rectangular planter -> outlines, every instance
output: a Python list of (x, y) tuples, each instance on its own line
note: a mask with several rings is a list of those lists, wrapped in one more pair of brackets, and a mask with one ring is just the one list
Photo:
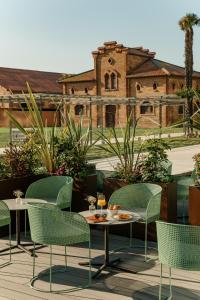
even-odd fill
[(189, 224), (192, 225), (200, 225), (200, 187), (196, 186), (190, 186), (189, 189)]
[(90, 175), (83, 179), (78, 179), (74, 178), (73, 188), (72, 195), (72, 211), (77, 212), (88, 210), (89, 206), (89, 204), (86, 200), (88, 195), (91, 195), (95, 197), (97, 196), (97, 175), (95, 174), (91, 175)]

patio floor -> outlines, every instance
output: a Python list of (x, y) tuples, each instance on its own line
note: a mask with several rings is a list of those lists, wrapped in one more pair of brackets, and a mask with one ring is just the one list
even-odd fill
[[(0, 300), (5, 299), (17, 299), (21, 300), (42, 299), (51, 299), (55, 300), (60, 299), (81, 299), (85, 300), (89, 299), (98, 300), (126, 300), (130, 299), (145, 300), (158, 299), (159, 281), (159, 265), (156, 259), (156, 251), (151, 249), (152, 260), (146, 264), (143, 260), (143, 249), (140, 248), (134, 249), (137, 255), (133, 254), (133, 248), (122, 251), (118, 253), (123, 259), (122, 265), (132, 270), (137, 272), (136, 274), (119, 271), (103, 272), (97, 279), (93, 280), (92, 286), (88, 289), (77, 290), (69, 293), (56, 294), (44, 293), (35, 291), (29, 287), (29, 281), (32, 275), (32, 258), (25, 253), (17, 253), (12, 256), (13, 264), (0, 269)], [(173, 278), (174, 292), (174, 300), (185, 300), (200, 299), (200, 272), (187, 272), (179, 270), (173, 270), (172, 274)], [(78, 266), (78, 262), (83, 261), (83, 259), (72, 257), (68, 257), (68, 269), (69, 277), (62, 273), (58, 274), (53, 277), (54, 288), (60, 288), (75, 287), (79, 284), (84, 284), (88, 274), (87, 267)], [(92, 257), (103, 256), (103, 232), (98, 230), (92, 230)], [(36, 271), (48, 269), (49, 257), (47, 254), (38, 253), (37, 264)], [(128, 239), (117, 235), (111, 235), (111, 247), (116, 248), (128, 244)], [(82, 245), (74, 247), (68, 247), (68, 254), (85, 256), (88, 250)], [(64, 258), (56, 254), (53, 258), (53, 262), (56, 266), (64, 264)], [(48, 287), (48, 277), (44, 277), (43, 281), (38, 281), (37, 287)], [(164, 295), (168, 296), (168, 278), (164, 279)], [(54, 247), (53, 252), (60, 254), (64, 252), (63, 247)], [(0, 260), (0, 263), (8, 259), (8, 255), (3, 255)], [(6, 240), (0, 239), (0, 249)], [(44, 248), (40, 251), (45, 252), (49, 248)], [(164, 269), (165, 275), (168, 275), (166, 267)], [(141, 241), (134, 241), (138, 244)]]

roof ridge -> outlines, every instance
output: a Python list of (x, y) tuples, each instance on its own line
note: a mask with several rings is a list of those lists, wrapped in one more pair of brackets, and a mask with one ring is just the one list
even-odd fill
[(144, 64), (151, 60), (153, 58), (150, 57), (146, 57), (148, 58), (144, 61), (143, 61), (130, 72), (134, 72)]
[(90, 70), (79, 73), (73, 75), (68, 77), (69, 78), (75, 77), (83, 74), (88, 73), (95, 70), (93, 69), (95, 68), (91, 69)]
[(2, 69), (6, 70), (19, 71), (25, 71), (36, 72), (47, 73), (60, 74), (64, 74), (66, 73), (59, 72), (45, 71), (39, 70), (25, 69), (17, 68), (5, 67), (1, 67), (0, 65), (0, 70)]

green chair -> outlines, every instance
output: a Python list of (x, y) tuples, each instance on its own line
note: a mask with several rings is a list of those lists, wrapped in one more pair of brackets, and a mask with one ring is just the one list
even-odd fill
[(192, 176), (174, 176), (174, 180), (176, 181), (177, 185), (177, 213), (178, 217), (181, 217), (183, 221), (183, 223), (186, 223), (186, 219), (188, 216), (188, 208), (189, 190), (189, 186), (194, 184), (194, 180)]
[(112, 176), (113, 172), (114, 173), (113, 171), (105, 170), (96, 170), (97, 180), (97, 192), (102, 193), (103, 193), (103, 187), (104, 179), (109, 177)]
[[(30, 224), (31, 236), (32, 240), (34, 244), (33, 259), (33, 276), (31, 280), (31, 287), (37, 290), (44, 291), (44, 292), (48, 290), (42, 290), (35, 287), (34, 284), (37, 279), (42, 278), (42, 274), (46, 272), (42, 272), (35, 276), (35, 244), (37, 243), (49, 246), (50, 250), (50, 261), (49, 276), (50, 290), (47, 291), (53, 292), (52, 285), (52, 245), (57, 245), (65, 247), (65, 268), (67, 271), (67, 261), (66, 246), (78, 243), (84, 242), (88, 242), (89, 248), (89, 253), (88, 257), (81, 257), (89, 259), (89, 273), (88, 282), (87, 286), (81, 286), (78, 288), (82, 288), (90, 286), (91, 282), (91, 265), (90, 234), (90, 230), (89, 225), (85, 219), (80, 215), (76, 213), (70, 212), (65, 212), (61, 211), (58, 207), (52, 204), (46, 203), (28, 203), (28, 212)], [(54, 292), (68, 291), (75, 290), (73, 289), (55, 291)]]
[[(140, 218), (138, 222), (145, 224), (145, 262), (147, 259), (147, 236), (148, 224), (155, 221), (159, 219), (160, 215), (160, 211), (161, 193), (162, 189), (159, 185), (148, 183), (138, 183), (136, 184), (131, 184), (121, 188), (115, 191), (111, 196), (109, 200), (108, 205), (113, 204), (120, 205), (123, 209), (127, 209), (139, 214)], [(130, 248), (132, 245), (132, 230), (133, 222), (130, 225)]]
[(37, 198), (45, 200), (48, 202), (55, 204), (61, 209), (70, 208), (71, 211), (72, 188), (73, 186), (73, 180), (71, 177), (65, 176), (48, 176), (50, 177), (43, 178), (36, 181), (31, 184), (28, 188), (25, 195), (25, 198)]
[(179, 224), (173, 224), (160, 221), (156, 222), (157, 229), (158, 249), (160, 265), (160, 279), (159, 300), (161, 300), (162, 296), (162, 281), (163, 273), (162, 266), (165, 265), (169, 267), (169, 275), (170, 293), (170, 297), (167, 299), (172, 299), (173, 295), (172, 295), (171, 272), (171, 268), (187, 270), (192, 271), (200, 271), (200, 226), (195, 226)]
[(0, 202), (0, 227), (4, 226), (9, 225), (9, 261), (0, 265), (0, 268), (5, 266), (11, 263), (11, 222), (10, 211), (8, 207), (5, 202), (1, 201)]

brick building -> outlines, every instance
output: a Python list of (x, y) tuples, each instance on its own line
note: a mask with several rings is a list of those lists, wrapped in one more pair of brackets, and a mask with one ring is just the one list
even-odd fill
[[(125, 124), (127, 112), (129, 111), (128, 107), (120, 101), (117, 104), (117, 99), (133, 97), (137, 98), (137, 103), (134, 108), (135, 117), (141, 117), (140, 122), (140, 127), (156, 127), (159, 122), (159, 107), (155, 105), (155, 100), (159, 99), (167, 95), (175, 95), (180, 90), (184, 88), (185, 80), (185, 68), (155, 59), (155, 53), (141, 47), (130, 48), (117, 43), (115, 40), (111, 42), (105, 42), (103, 46), (92, 52), (94, 63), (94, 69), (78, 74), (71, 76), (63, 77), (59, 82), (63, 87), (63, 94), (71, 96), (71, 108), (74, 113), (75, 119), (79, 117), (80, 111), (87, 119), (88, 115), (88, 102), (80, 104), (73, 100), (73, 97), (82, 96), (101, 96), (103, 99), (111, 97), (116, 99), (115, 104), (105, 104), (102, 109), (97, 103), (92, 106), (93, 126), (99, 126), (99, 115), (103, 113), (103, 125), (107, 127), (113, 125), (117, 126)], [(183, 106), (176, 105), (174, 106), (162, 105), (162, 125), (166, 126), (183, 116)], [(198, 89), (200, 86), (200, 72), (193, 72), (193, 87)]]
[[(20, 69), (6, 68), (0, 67), (0, 96), (8, 97), (8, 101), (0, 101), (0, 127), (9, 127), (9, 120), (6, 113), (6, 109), (12, 110), (15, 116), (20, 121), (23, 126), (29, 127), (30, 125), (22, 113), (17, 101), (9, 101), (9, 94), (22, 94), (22, 90), (26, 94), (27, 90), (26, 82), (28, 82), (34, 94), (43, 95), (43, 94), (48, 95), (62, 95), (62, 88), (58, 81), (64, 74), (50, 72), (27, 70)], [(55, 105), (50, 104), (48, 100), (42, 102), (41, 106), (42, 110), (42, 114), (45, 121), (47, 120), (47, 124), (50, 125), (54, 122), (54, 114), (56, 109)], [(22, 103), (23, 104), (23, 97), (21, 97)]]

